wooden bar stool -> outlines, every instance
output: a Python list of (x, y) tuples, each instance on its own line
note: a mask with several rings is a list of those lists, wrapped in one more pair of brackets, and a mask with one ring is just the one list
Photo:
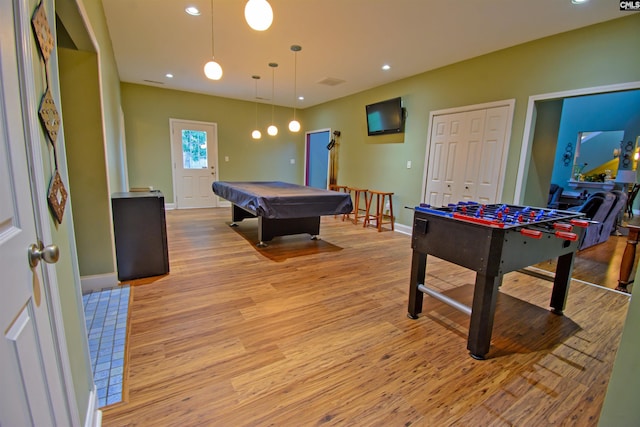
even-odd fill
[[(392, 232), (394, 229), (394, 221), (392, 200), (393, 192), (384, 192), (372, 190), (369, 190), (366, 206), (366, 212), (364, 222), (364, 228), (371, 224), (372, 219), (376, 221), (376, 227), (381, 233), (383, 224), (390, 224)], [(376, 210), (372, 215), (371, 211), (371, 207), (374, 195), (376, 196)], [(389, 210), (388, 214), (384, 214), (385, 208), (385, 199), (388, 200)]]
[[(358, 224), (358, 220), (366, 217), (366, 203), (367, 199), (368, 189), (353, 187), (347, 187), (347, 191), (353, 196), (353, 210), (349, 213), (343, 215), (343, 220), (348, 217), (350, 220), (350, 215), (354, 215), (353, 220), (354, 224)], [(365, 208), (364, 209), (360, 207), (360, 203), (361, 197), (365, 204)]]
[[(330, 184), (329, 186), (329, 190), (340, 192), (348, 193), (348, 187), (346, 186), (334, 184)], [(336, 216), (338, 215), (334, 215), (334, 218), (338, 217)]]

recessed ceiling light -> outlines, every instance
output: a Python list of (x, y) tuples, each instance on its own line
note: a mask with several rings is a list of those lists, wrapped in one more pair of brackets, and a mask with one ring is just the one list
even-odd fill
[(303, 99), (304, 101), (304, 96), (298, 96), (298, 100), (302, 101)]
[(390, 65), (386, 64), (384, 64), (381, 68), (386, 71), (390, 69), (391, 68)]
[(173, 78), (174, 76), (173, 74), (169, 73), (168, 72), (165, 76), (168, 78)]
[(581, 4), (586, 3), (590, 0), (571, 0), (571, 3), (574, 4)]
[(190, 6), (185, 9), (185, 11), (186, 13), (193, 16), (199, 16), (200, 14), (200, 12), (198, 8), (194, 6)]

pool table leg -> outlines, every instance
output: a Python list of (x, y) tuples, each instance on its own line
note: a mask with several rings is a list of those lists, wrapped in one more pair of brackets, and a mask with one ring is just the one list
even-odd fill
[[(296, 218), (273, 219), (265, 218), (259, 215), (258, 220), (258, 233), (259, 247), (266, 247), (265, 241), (269, 241), (278, 236), (301, 234), (309, 234), (317, 239), (317, 235), (319, 235), (320, 223), (320, 217)], [(260, 246), (261, 244), (265, 246)]]

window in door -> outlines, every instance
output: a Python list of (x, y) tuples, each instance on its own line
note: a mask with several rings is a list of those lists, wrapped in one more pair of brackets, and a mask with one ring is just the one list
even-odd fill
[(182, 129), (182, 147), (183, 169), (198, 169), (207, 168), (208, 164), (207, 159), (207, 133), (204, 131)]

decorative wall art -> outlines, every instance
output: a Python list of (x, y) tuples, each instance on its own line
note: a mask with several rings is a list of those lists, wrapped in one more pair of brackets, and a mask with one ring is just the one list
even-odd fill
[(574, 154), (573, 151), (573, 145), (570, 141), (566, 146), (565, 148), (565, 152), (563, 155), (563, 164), (565, 167), (570, 165), (572, 163)]
[(62, 222), (64, 212), (67, 199), (67, 192), (61, 179), (61, 177), (56, 167), (56, 169), (50, 183), (49, 187), (48, 200), (50, 208), (59, 224)]
[(47, 64), (54, 47), (54, 41), (50, 29), (44, 8), (43, 1), (37, 7), (32, 17), (32, 26), (36, 36), (41, 53), (45, 62)]
[(56, 105), (50, 90), (48, 67), (48, 63), (52, 52), (54, 48), (54, 41), (45, 11), (43, 2), (40, 2), (33, 13), (31, 22), (38, 46), (44, 60), (45, 74), (47, 82), (47, 87), (46, 91), (42, 97), (38, 112), (42, 125), (51, 144), (54, 162), (54, 168), (53, 175), (50, 181), (48, 195), (48, 203), (54, 218), (61, 225), (68, 195), (58, 169), (57, 144), (57, 139), (61, 121)]
[(635, 147), (632, 141), (627, 141), (626, 143), (622, 142), (621, 145), (623, 152), (621, 155), (621, 165), (623, 169), (630, 169), (633, 156), (633, 152)]
[(60, 118), (53, 98), (48, 87), (42, 98), (39, 110), (39, 115), (42, 123), (53, 146), (55, 152), (58, 131), (60, 126)]

